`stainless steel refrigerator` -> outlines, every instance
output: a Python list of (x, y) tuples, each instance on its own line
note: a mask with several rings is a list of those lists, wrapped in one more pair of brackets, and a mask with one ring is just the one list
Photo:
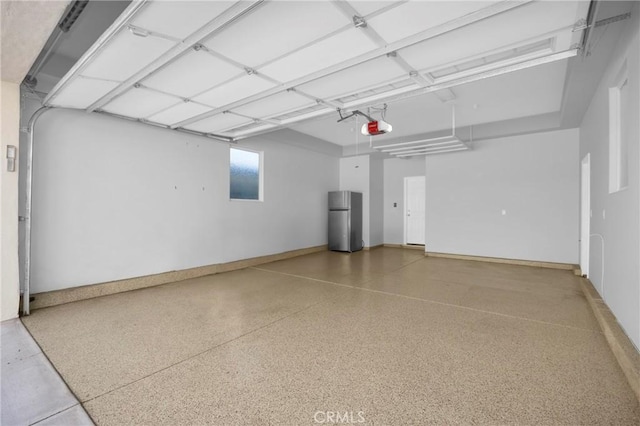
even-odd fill
[(362, 229), (362, 216), (363, 212), (362, 201), (362, 193), (347, 191), (336, 191), (328, 193), (329, 215), (329, 250), (351, 252), (358, 251), (363, 248)]

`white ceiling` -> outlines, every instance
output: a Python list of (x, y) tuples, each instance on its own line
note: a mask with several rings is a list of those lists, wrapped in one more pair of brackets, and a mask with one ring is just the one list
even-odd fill
[[(420, 134), (452, 129), (452, 106), (455, 106), (457, 128), (486, 123), (530, 116), (559, 111), (561, 105), (566, 66), (566, 61), (560, 61), (458, 86), (454, 89), (457, 97), (454, 103), (444, 104), (432, 93), (425, 94), (389, 103), (385, 120), (393, 125), (393, 131), (387, 134), (375, 136), (373, 141), (377, 144), (382, 141)], [(362, 135), (356, 125), (355, 118), (337, 124), (337, 113), (329, 116), (293, 125), (294, 130), (343, 146), (355, 144), (357, 135), (359, 143), (369, 144), (369, 137)], [(359, 128), (367, 121), (362, 117), (358, 117)], [(374, 110), (370, 113), (375, 118), (380, 118), (380, 113)], [(469, 132), (465, 128), (464, 135)]]
[(49, 35), (56, 25), (70, 1), (10, 1), (4, 0), (0, 2), (1, 20), (1, 45), (0, 49), (1, 55), (1, 75), (2, 81), (20, 83), (26, 75), (32, 64), (45, 44)]
[[(346, 112), (389, 104), (387, 118), (395, 128), (385, 139), (443, 129), (449, 126), (451, 103), (456, 105), (460, 126), (559, 111), (566, 72), (566, 58), (574, 55), (583, 31), (572, 31), (575, 23), (587, 15), (589, 1), (447, 1), (372, 2), (339, 0), (335, 1), (180, 2), (164, 1), (134, 2), (45, 99), (49, 105), (101, 111), (184, 129), (237, 139), (287, 126), (339, 145), (355, 143), (352, 121), (336, 124), (338, 107)], [(366, 27), (355, 27), (354, 17), (366, 20)]]

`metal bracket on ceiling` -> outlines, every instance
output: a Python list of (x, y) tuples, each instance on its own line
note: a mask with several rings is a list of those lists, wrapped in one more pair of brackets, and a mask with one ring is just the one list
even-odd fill
[(631, 13), (629, 12), (627, 13), (618, 15), (607, 18), (597, 21), (593, 24), (589, 25), (585, 19), (581, 19), (575, 23), (572, 29), (572, 32), (575, 32), (587, 29), (588, 28), (595, 28), (617, 22), (627, 19), (631, 17)]
[[(587, 57), (591, 55), (591, 47), (590, 41), (592, 37), (592, 30), (599, 27), (624, 20), (630, 17), (632, 13), (626, 13), (595, 21), (595, 19), (599, 11), (601, 0), (593, 0), (590, 5), (586, 21), (582, 27), (574, 28), (574, 31), (580, 30), (584, 30), (580, 43), (580, 47), (579, 51), (582, 53), (583, 57)], [(576, 25), (581, 22), (579, 20)]]
[(572, 32), (575, 32), (583, 30), (589, 27), (587, 20), (585, 18), (581, 18), (583, 19), (580, 19), (573, 25)]
[(594, 27), (598, 27), (621, 21), (631, 17), (631, 13), (629, 12), (627, 13), (618, 15), (600, 20), (595, 23)]
[(338, 109), (337, 112), (339, 113), (340, 119), (336, 122), (341, 122), (358, 115), (362, 116), (366, 118), (370, 121), (377, 121), (374, 119), (370, 116), (364, 113), (359, 110), (353, 110), (349, 115), (345, 116), (343, 116), (342, 111), (342, 109)]
[(354, 15), (352, 19), (355, 27), (358, 28), (365, 28), (367, 27), (367, 23), (364, 17), (358, 16), (359, 15)]
[(412, 70), (408, 72), (408, 77), (417, 84), (422, 87), (427, 87), (431, 84), (433, 84), (433, 81), (429, 81), (417, 71), (416, 70)]
[(410, 157), (430, 155), (468, 150), (470, 147), (456, 135), (456, 122), (455, 105), (452, 105), (451, 130), (451, 134), (449, 135), (398, 143), (392, 143), (384, 145), (374, 146), (371, 143), (370, 147), (386, 154), (399, 158), (406, 158)]
[(151, 34), (150, 31), (146, 30), (142, 28), (131, 25), (126, 26), (130, 32), (134, 35), (140, 37), (147, 37)]
[(79, 17), (89, 2), (88, 0), (76, 0), (71, 6), (69, 10), (61, 20), (58, 25), (58, 26), (62, 32), (68, 32)]

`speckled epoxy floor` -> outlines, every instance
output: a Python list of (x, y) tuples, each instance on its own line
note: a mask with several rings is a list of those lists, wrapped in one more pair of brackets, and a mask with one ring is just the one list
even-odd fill
[(578, 278), (567, 271), (424, 257), (420, 251), (387, 248), (351, 254), (323, 252), (233, 272), (211, 276), (34, 311), (23, 321), (97, 424), (326, 424), (338, 419), (371, 424), (640, 424), (640, 406), (615, 360), (580, 289)]

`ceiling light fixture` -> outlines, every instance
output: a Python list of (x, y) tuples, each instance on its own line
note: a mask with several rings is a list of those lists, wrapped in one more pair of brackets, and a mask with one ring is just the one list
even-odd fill
[(376, 121), (368, 115), (364, 113), (359, 110), (353, 110), (349, 115), (345, 116), (343, 116), (341, 108), (336, 111), (339, 113), (340, 119), (336, 121), (338, 122), (338, 123), (346, 120), (350, 118), (355, 116), (360, 115), (366, 118), (370, 121)]

